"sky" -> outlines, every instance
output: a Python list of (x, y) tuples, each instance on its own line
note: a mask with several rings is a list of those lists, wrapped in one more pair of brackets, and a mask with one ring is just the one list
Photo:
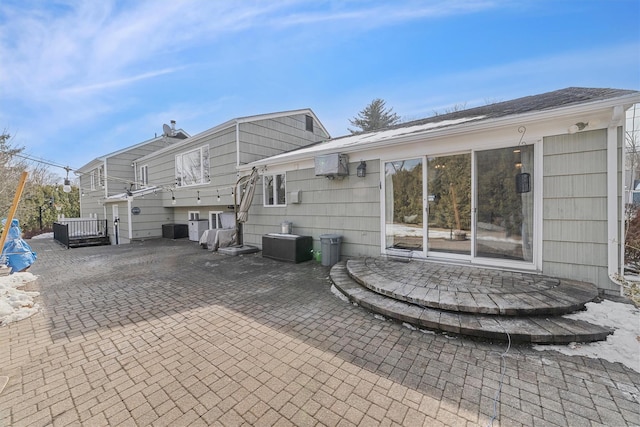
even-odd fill
[[(173, 120), (192, 136), (233, 118), (311, 107), (333, 138), (348, 134), (349, 120), (376, 98), (382, 98), (404, 121), (427, 117), (455, 106), (473, 107), (573, 86), (640, 90), (640, 0), (325, 0), (266, 0), (262, 1), (152, 0), (2, 0), (0, 7), (0, 128), (13, 136), (12, 142), (30, 156), (75, 169), (100, 156), (147, 140), (162, 133), (162, 125)], [(64, 169), (53, 169), (62, 176)]]

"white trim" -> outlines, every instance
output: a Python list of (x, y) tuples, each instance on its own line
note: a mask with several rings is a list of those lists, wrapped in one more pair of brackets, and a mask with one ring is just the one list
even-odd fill
[(297, 115), (302, 114), (310, 114), (326, 135), (330, 138), (330, 134), (318, 119), (314, 112), (310, 109), (304, 109), (294, 110), (272, 113), (242, 117), (229, 120), (214, 127), (182, 140), (178, 142), (137, 159), (139, 161), (145, 161), (151, 158), (154, 158), (170, 150), (177, 149), (185, 145), (194, 143), (199, 140), (204, 139), (214, 134), (242, 123), (249, 123), (253, 122)]
[(240, 122), (236, 121), (235, 129), (236, 147), (236, 166), (237, 168), (240, 164), (240, 134), (239, 123)]
[[(495, 141), (483, 136), (480, 140), (480, 144), (478, 148), (467, 150), (454, 150), (444, 153), (440, 147), (430, 152), (433, 147), (415, 146), (412, 154), (401, 153), (405, 156), (380, 157), (380, 250), (382, 254), (396, 256), (408, 256), (416, 258), (440, 261), (448, 261), (478, 266), (501, 267), (519, 271), (529, 271), (538, 272), (542, 271), (543, 177), (543, 140), (539, 139), (528, 143), (534, 149), (534, 181), (533, 196), (534, 200), (533, 219), (533, 256), (531, 261), (523, 261), (484, 257), (478, 257), (476, 253), (477, 193), (477, 165), (476, 156), (478, 152), (514, 147), (519, 144), (514, 139)], [(426, 209), (427, 195), (428, 158), (450, 156), (470, 153), (471, 161), (471, 250), (469, 255), (457, 254), (433, 251), (429, 251), (428, 240), (428, 218)], [(421, 159), (423, 163), (423, 214), (427, 217), (423, 221), (423, 244), (422, 251), (405, 251), (386, 247), (386, 191), (385, 164), (389, 162), (412, 159)], [(419, 156), (416, 151), (423, 152)]]
[(618, 158), (617, 154), (618, 146), (618, 127), (621, 121), (624, 117), (624, 110), (620, 105), (613, 108), (612, 120), (607, 130), (607, 233), (608, 255), (608, 276), (611, 277), (618, 272), (618, 265), (619, 261), (618, 250), (618, 190)]
[[(213, 229), (218, 228), (217, 226), (219, 221), (221, 227), (221, 222), (220, 215), (225, 211), (217, 210), (215, 211), (208, 211), (209, 229)], [(212, 226), (214, 222), (212, 217), (214, 216), (214, 215), (219, 218), (216, 222), (215, 220), (215, 226)]]
[[(200, 218), (200, 211), (190, 211), (192, 210), (188, 211), (188, 218), (187, 218), (189, 221), (194, 220), (199, 220)], [(196, 213), (197, 214), (197, 218), (193, 218), (192, 215), (193, 213), (195, 217)]]
[[(638, 92), (630, 94), (602, 100), (593, 101), (567, 107), (553, 108), (549, 110), (510, 115), (492, 119), (478, 119), (454, 124), (444, 127), (436, 127), (415, 132), (383, 138), (377, 138), (386, 131), (369, 134), (357, 143), (343, 144), (353, 141), (351, 136), (342, 137), (309, 147), (278, 155), (240, 166), (241, 170), (249, 170), (255, 167), (266, 166), (271, 167), (282, 164), (295, 163), (320, 155), (338, 151), (347, 154), (391, 146), (397, 149), (399, 144), (407, 144), (434, 140), (478, 133), (488, 131), (501, 131), (507, 128), (525, 125), (530, 132), (529, 128), (542, 124), (545, 128), (545, 135), (551, 135), (555, 133), (566, 133), (569, 125), (575, 122), (576, 116), (597, 114), (607, 109), (627, 103), (635, 103), (639, 98)], [(549, 122), (553, 122), (558, 125), (558, 130), (549, 131)], [(529, 140), (534, 133), (527, 133)], [(439, 122), (440, 126), (445, 122)]]
[[(268, 208), (279, 208), (287, 206), (287, 193), (286, 188), (287, 186), (286, 173), (266, 173), (262, 175), (263, 201), (263, 207)], [(285, 187), (284, 191), (285, 203), (283, 204), (277, 204), (278, 196), (279, 192), (278, 192), (275, 184), (277, 181), (277, 176), (284, 176), (284, 181)], [(265, 177), (272, 177), (272, 191), (276, 194), (270, 194), (273, 196), (274, 204), (267, 204), (267, 199), (268, 195), (266, 189), (266, 182)]]
[(133, 237), (133, 229), (132, 216), (133, 218), (132, 211), (132, 204), (133, 198), (128, 196), (127, 201), (127, 209), (128, 229), (128, 238), (130, 241)]

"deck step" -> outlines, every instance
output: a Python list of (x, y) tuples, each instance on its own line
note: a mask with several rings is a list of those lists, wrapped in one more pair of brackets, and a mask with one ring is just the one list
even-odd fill
[(558, 316), (509, 316), (479, 313), (458, 312), (422, 306), (380, 294), (362, 286), (350, 277), (345, 263), (341, 262), (332, 267), (330, 276), (336, 288), (352, 302), (381, 315), (422, 328), (482, 338), (507, 341), (507, 332), (511, 341), (544, 344), (565, 344), (573, 342), (588, 342), (604, 340), (614, 331), (582, 321), (568, 319)]
[(454, 266), (443, 264), (417, 262), (412, 265), (391, 262), (376, 258), (368, 258), (347, 261), (348, 274), (361, 285), (377, 293), (399, 300), (425, 307), (461, 312), (515, 316), (539, 316), (567, 314), (583, 309), (586, 303), (597, 298), (598, 292), (595, 284), (524, 273), (505, 273), (498, 270), (481, 269), (465, 266)]

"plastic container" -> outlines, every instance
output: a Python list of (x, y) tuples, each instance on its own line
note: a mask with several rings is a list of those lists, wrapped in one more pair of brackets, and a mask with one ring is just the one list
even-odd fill
[(321, 248), (322, 266), (332, 266), (340, 261), (342, 236), (337, 234), (323, 234), (319, 236), (321, 243)]
[(288, 221), (285, 221), (281, 223), (281, 233), (284, 234), (292, 234), (292, 223)]

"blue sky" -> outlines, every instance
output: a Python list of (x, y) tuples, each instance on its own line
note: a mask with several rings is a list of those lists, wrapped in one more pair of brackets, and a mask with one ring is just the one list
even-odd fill
[(421, 118), (460, 104), (472, 107), (572, 86), (605, 87), (640, 90), (640, 0), (459, 0), (333, 1), (311, 0), (227, 1), (169, 0), (87, 1), (2, 0), (0, 8), (0, 127), (14, 136), (14, 144), (25, 147), (27, 154), (76, 169), (96, 157), (149, 139), (162, 132), (162, 124), (172, 120), (192, 135), (237, 117), (310, 107), (334, 137), (348, 134), (349, 120), (375, 98), (382, 98), (405, 120)]

